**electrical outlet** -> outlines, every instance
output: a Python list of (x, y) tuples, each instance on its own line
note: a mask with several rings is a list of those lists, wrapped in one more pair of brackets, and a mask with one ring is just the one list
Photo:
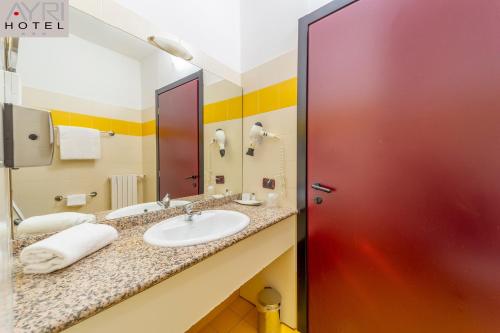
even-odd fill
[(215, 178), (216, 184), (224, 184), (225, 182), (225, 177), (222, 175), (217, 176)]
[(274, 190), (275, 188), (275, 180), (273, 179), (267, 178), (263, 178), (263, 182), (262, 184), (263, 188), (270, 189)]

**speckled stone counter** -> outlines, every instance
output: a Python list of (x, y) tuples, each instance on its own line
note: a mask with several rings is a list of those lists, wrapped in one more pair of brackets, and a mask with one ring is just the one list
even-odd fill
[[(213, 208), (239, 211), (250, 217), (250, 223), (246, 229), (232, 236), (201, 245), (175, 248), (164, 248), (149, 246), (143, 240), (143, 233), (153, 224), (169, 217), (181, 214), (182, 208), (176, 208), (104, 222), (115, 226), (119, 231), (119, 239), (97, 252), (62, 270), (44, 275), (24, 275), (16, 256), (14, 281), (15, 291), (15, 332), (58, 332), (75, 324), (168, 278), (222, 250), (296, 213), (292, 208), (274, 208), (242, 206), (227, 199), (204, 201), (196, 204), (195, 209), (209, 209)], [(25, 241), (18, 245), (18, 250), (29, 242)]]

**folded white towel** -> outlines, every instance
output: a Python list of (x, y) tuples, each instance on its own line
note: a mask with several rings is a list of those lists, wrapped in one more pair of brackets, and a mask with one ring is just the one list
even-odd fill
[(67, 126), (63, 126), (59, 125), (59, 136), (60, 156), (61, 160), (70, 160), (93, 159), (100, 159), (101, 155), (100, 138), (100, 131), (90, 128)]
[(86, 222), (96, 222), (96, 215), (71, 212), (65, 212), (61, 213), (57, 213), (31, 217), (26, 219), (19, 224), (16, 231), (21, 234), (27, 234), (46, 233), (59, 231)]
[(118, 238), (118, 233), (116, 229), (108, 225), (102, 224), (83, 223), (60, 232), (43, 240), (28, 246), (21, 251), (20, 260), (24, 265), (23, 270), (25, 274), (38, 274), (49, 273), (72, 264), (84, 257), (102, 248)]
[(86, 204), (86, 194), (72, 194), (66, 196), (66, 205), (69, 206), (82, 206)]

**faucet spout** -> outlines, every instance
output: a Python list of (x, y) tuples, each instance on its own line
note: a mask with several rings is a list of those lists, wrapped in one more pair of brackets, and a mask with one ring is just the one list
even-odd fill
[(170, 200), (168, 192), (163, 198), (162, 200), (157, 202), (158, 204), (164, 208), (169, 208), (170, 206)]
[(193, 203), (190, 203), (183, 206), (186, 215), (185, 220), (186, 221), (193, 221), (193, 216), (196, 215), (200, 215), (203, 213), (200, 211), (193, 211)]

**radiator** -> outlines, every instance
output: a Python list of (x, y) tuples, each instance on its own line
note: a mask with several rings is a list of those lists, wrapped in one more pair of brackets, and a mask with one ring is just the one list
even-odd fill
[(113, 210), (124, 207), (132, 205), (137, 204), (138, 200), (138, 181), (140, 176), (136, 175), (113, 175), (110, 177), (111, 191), (111, 196), (112, 206), (111, 204)]

